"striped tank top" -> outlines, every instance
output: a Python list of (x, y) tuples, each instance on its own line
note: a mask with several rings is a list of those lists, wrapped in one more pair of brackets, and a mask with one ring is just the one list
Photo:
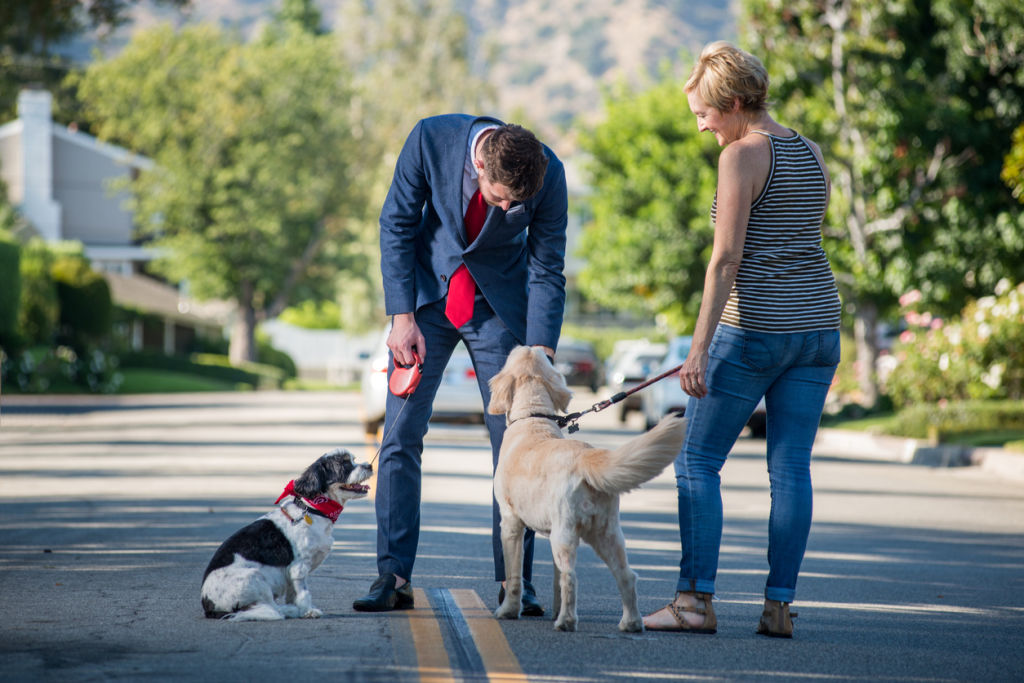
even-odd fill
[[(764, 188), (751, 207), (741, 263), (720, 322), (740, 328), (769, 333), (786, 333), (840, 328), (840, 303), (835, 280), (821, 242), (821, 228), (827, 205), (827, 190), (824, 173), (809, 144), (798, 134), (785, 138), (755, 130), (770, 139), (772, 152), (771, 168)], [(712, 222), (717, 218), (717, 196), (711, 208)]]

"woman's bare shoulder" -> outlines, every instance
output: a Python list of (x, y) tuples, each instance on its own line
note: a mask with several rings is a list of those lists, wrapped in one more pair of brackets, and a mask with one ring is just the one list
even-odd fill
[(723, 149), (719, 159), (719, 171), (734, 173), (753, 178), (762, 178), (766, 176), (770, 168), (772, 155), (770, 138), (759, 134), (750, 134), (730, 144)]

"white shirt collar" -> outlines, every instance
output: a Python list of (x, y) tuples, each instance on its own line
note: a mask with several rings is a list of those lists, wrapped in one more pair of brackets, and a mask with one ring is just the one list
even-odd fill
[(478, 174), (475, 164), (477, 144), (482, 134), (500, 127), (492, 122), (478, 122), (471, 130), (469, 145), (464, 166), (463, 183), (463, 213), (465, 213), (470, 199), (479, 187)]
[(479, 139), (487, 132), (497, 129), (498, 125), (487, 125), (476, 132), (472, 137), (469, 148), (469, 162), (471, 178), (475, 179), (478, 178), (478, 174), (475, 163)]

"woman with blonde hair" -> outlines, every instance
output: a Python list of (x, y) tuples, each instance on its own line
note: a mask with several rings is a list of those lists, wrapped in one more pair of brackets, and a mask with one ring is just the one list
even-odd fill
[(766, 404), (767, 458), (771, 495), (765, 602), (757, 633), (777, 637), (792, 637), (791, 604), (810, 529), (812, 501), (810, 453), (825, 400), (839, 360), (840, 303), (833, 274), (821, 245), (821, 230), (830, 194), (830, 180), (818, 145), (774, 121), (767, 110), (768, 76), (763, 64), (754, 56), (724, 41), (705, 46), (684, 88), (700, 131), (711, 132), (723, 149), (719, 158), (717, 192), (711, 210), (714, 240), (691, 350), (680, 372), (680, 385), (690, 397), (687, 438), (675, 463), (682, 556), (674, 601), (643, 620), (647, 629), (714, 634), (718, 625), (712, 604), (723, 526), (720, 472), (748, 417), (763, 396)]

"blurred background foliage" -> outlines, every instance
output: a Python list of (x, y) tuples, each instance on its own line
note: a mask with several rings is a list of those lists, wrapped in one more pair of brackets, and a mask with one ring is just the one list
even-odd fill
[[(740, 44), (762, 58), (769, 71), (776, 119), (821, 143), (833, 181), (833, 195), (825, 230), (825, 247), (833, 263), (844, 304), (844, 323), (855, 346), (856, 389), (849, 397), (870, 407), (878, 403), (881, 389), (876, 369), (885, 349), (882, 323), (899, 319), (898, 297), (915, 288), (937, 316), (957, 316), (966, 301), (990, 294), (1001, 280), (1024, 282), (1024, 212), (1012, 193), (1020, 185), (1018, 128), (1024, 119), (1024, 5), (1014, 0), (901, 0), (880, 4), (866, 0), (742, 0), (739, 14)], [(717, 151), (700, 139), (681, 91), (688, 72), (665, 70), (654, 86), (610, 91), (603, 120), (581, 142), (590, 157), (593, 220), (584, 233), (583, 250), (588, 263), (580, 282), (587, 296), (608, 306), (659, 314), (675, 334), (693, 329), (710, 238), (708, 216)]]
[(915, 291), (904, 297), (904, 318), (906, 326), (893, 350), (894, 364), (884, 383), (888, 393), (897, 408), (970, 399), (1006, 399), (1021, 401), (1024, 397), (1024, 283), (1013, 286), (1004, 279), (998, 283), (993, 294), (972, 301), (957, 315), (946, 321), (927, 310)]
[[(485, 39), (484, 11), (501, 11), (503, 32), (521, 27), (512, 3), (474, 6), (447, 0), (361, 0), (336, 3), (329, 27), (313, 0), (281, 0), (260, 27), (246, 35), (206, 22), (179, 21), (136, 31), (124, 47), (79, 66), (52, 49), (84, 32), (111, 33), (128, 19), (137, 2), (34, 0), (0, 6), (0, 120), (11, 120), (16, 91), (29, 84), (55, 93), (57, 119), (148, 156), (157, 163), (131, 184), (144, 233), (167, 253), (159, 268), (171, 280), (187, 278), (194, 294), (233, 299), (245, 312), (228, 350), (235, 363), (259, 358), (258, 323), (282, 315), (317, 327), (336, 323), (359, 331), (381, 324), (377, 214), (404, 136), (421, 116), (457, 110), (490, 112), (510, 120), (532, 110), (525, 104), (495, 108), (510, 91), (562, 103), (580, 91), (529, 89), (562, 67), (503, 54)], [(1013, 0), (740, 0), (732, 37), (770, 69), (775, 118), (821, 143), (833, 180), (833, 198), (824, 236), (844, 301), (844, 339), (850, 339), (836, 388), (842, 400), (866, 406), (984, 397), (1013, 400), (1013, 364), (1007, 361), (998, 390), (989, 386), (1009, 346), (963, 351), (973, 365), (940, 367), (942, 336), (981, 313), (980, 303), (1018, 291), (1024, 272), (1024, 7)], [(591, 303), (658, 321), (657, 335), (688, 333), (695, 320), (712, 233), (709, 215), (718, 149), (710, 136), (699, 136), (682, 90), (697, 45), (689, 34), (671, 48), (675, 57), (655, 69), (648, 53), (638, 73), (606, 85), (600, 110), (535, 122), (558, 152), (584, 169), (583, 225), (579, 287)], [(104, 341), (69, 338), (53, 266), (66, 256), (31, 241), (18, 214), (0, 201), (0, 279), (0, 342), (9, 350), (61, 342), (100, 348)], [(554, 0), (543, 11), (562, 20), (580, 69), (565, 73), (608, 80), (615, 69), (614, 23), (565, 13)], [(944, 321), (943, 330), (913, 330), (899, 299), (917, 291), (916, 311)], [(922, 335), (929, 343), (896, 347), (887, 360), (886, 324)], [(567, 325), (567, 333), (606, 348), (601, 332)], [(1000, 335), (1019, 340), (1023, 316), (1009, 317)], [(684, 15), (689, 4), (660, 2), (656, 11)], [(546, 23), (540, 42), (554, 45), (560, 27)], [(189, 9), (188, 0), (164, 0), (163, 7)], [(491, 76), (513, 69), (516, 82)], [(580, 11), (598, 11), (609, 3), (595, 2)]]
[(718, 149), (712, 137), (699, 134), (689, 111), (681, 81), (667, 73), (662, 81), (637, 94), (620, 88), (608, 94), (605, 120), (581, 136), (580, 145), (587, 156), (590, 187), (589, 209), (593, 217), (582, 235), (581, 254), (587, 264), (580, 278), (580, 287), (589, 298), (606, 307), (658, 318), (673, 332), (689, 331), (699, 309), (705, 264), (709, 255), (714, 230), (707, 213), (714, 195)]

